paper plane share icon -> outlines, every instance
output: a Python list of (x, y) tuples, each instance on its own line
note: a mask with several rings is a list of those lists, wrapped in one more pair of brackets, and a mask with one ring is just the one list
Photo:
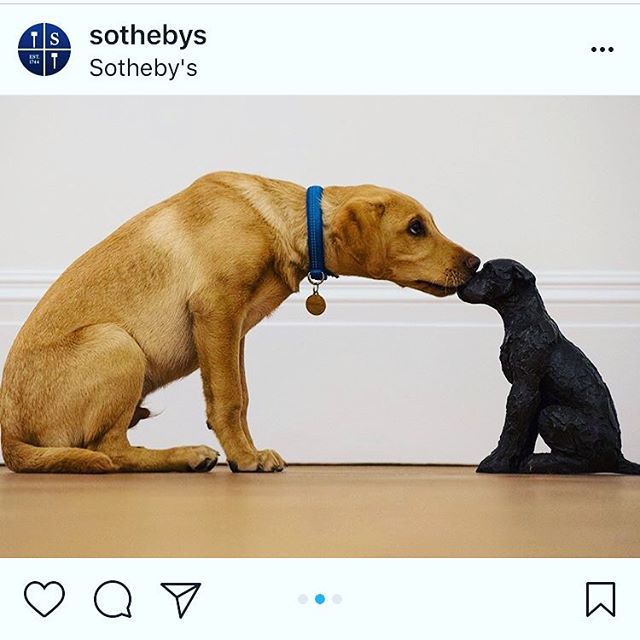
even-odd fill
[(201, 583), (197, 583), (161, 583), (161, 586), (175, 598), (177, 607), (178, 615), (181, 620), (185, 615), (194, 598), (201, 586)]

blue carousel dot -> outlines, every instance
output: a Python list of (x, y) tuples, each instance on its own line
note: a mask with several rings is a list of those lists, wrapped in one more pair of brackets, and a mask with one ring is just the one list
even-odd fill
[(325, 601), (325, 596), (322, 594), (317, 594), (315, 597), (315, 602), (320, 605), (324, 603)]

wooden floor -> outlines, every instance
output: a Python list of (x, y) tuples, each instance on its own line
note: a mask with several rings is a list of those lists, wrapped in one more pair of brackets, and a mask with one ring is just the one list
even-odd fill
[(529, 556), (616, 557), (640, 556), (640, 478), (611, 476), (558, 477), (490, 476), (475, 474), (471, 467), (290, 467), (284, 473), (272, 475), (232, 474), (222, 465), (209, 474), (174, 474), (91, 476), (16, 475), (0, 467), (0, 556), (163, 557), (252, 556), (385, 557), (525, 557)]

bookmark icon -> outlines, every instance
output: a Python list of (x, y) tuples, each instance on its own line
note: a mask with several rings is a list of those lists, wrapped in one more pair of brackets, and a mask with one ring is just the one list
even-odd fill
[(600, 610), (612, 617), (616, 617), (616, 586), (615, 582), (586, 582), (586, 618)]
[(175, 599), (179, 618), (182, 619), (186, 613), (202, 584), (197, 582), (195, 583), (161, 583), (161, 587), (171, 594)]

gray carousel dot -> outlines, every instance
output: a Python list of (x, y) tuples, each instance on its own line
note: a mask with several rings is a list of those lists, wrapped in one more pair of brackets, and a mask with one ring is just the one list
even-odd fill
[(307, 604), (308, 602), (308, 597), (306, 594), (302, 594), (298, 596), (298, 602), (301, 604)]
[(332, 596), (332, 602), (337, 605), (342, 603), (342, 597), (340, 594), (336, 594)]

